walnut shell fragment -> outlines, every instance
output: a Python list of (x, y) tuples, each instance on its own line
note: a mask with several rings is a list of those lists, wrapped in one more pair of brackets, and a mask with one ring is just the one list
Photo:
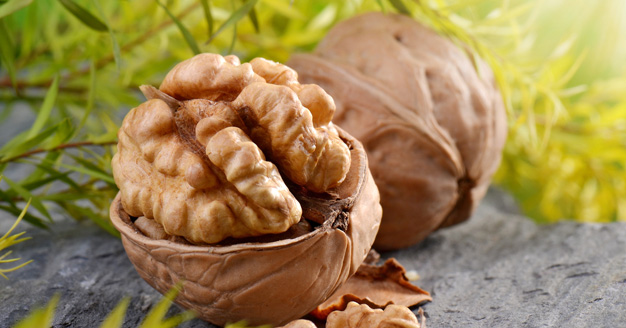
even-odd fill
[(492, 176), (499, 165), (507, 127), (505, 109), (492, 72), (481, 59), (473, 60), (460, 48), (450, 41), (406, 16), (380, 13), (370, 13), (349, 19), (336, 25), (319, 45), (313, 54), (296, 54), (287, 63), (298, 72), (301, 82), (318, 84), (333, 97), (337, 106), (334, 121), (362, 142), (368, 153), (372, 173), (380, 190), (384, 216), (375, 244), (376, 249), (387, 250), (410, 246), (422, 240), (434, 230), (461, 222), (468, 218), (486, 192)]
[(391, 257), (381, 266), (372, 265), (363, 263), (354, 275), (347, 280), (332, 296), (321, 304), (311, 313), (314, 317), (324, 320), (328, 315), (334, 311), (343, 311), (350, 302), (355, 302), (361, 304), (365, 304), (372, 308), (384, 308), (391, 304), (393, 304), (409, 307), (423, 303), (432, 300), (429, 293), (410, 283), (405, 275), (406, 271), (398, 261)]
[(110, 208), (111, 221), (120, 232), (127, 254), (140, 276), (163, 294), (181, 281), (182, 289), (175, 302), (184, 307), (196, 311), (200, 317), (217, 325), (246, 320), (253, 325), (267, 324), (280, 325), (307, 314), (328, 297), (359, 267), (372, 245), (382, 216), (378, 191), (369, 171), (365, 151), (360, 142), (330, 122), (334, 108), (332, 100), (320, 87), (297, 84), (297, 74), (288, 67), (261, 59), (243, 65), (233, 56), (202, 54), (180, 64), (169, 73), (160, 89), (141, 87), (149, 100), (129, 113), (119, 133), (120, 143), (113, 162), (115, 180), (121, 190)]

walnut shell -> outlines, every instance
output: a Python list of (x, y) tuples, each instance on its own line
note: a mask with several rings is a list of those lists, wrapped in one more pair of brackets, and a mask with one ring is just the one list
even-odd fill
[(111, 205), (110, 214), (112, 222), (122, 235), (122, 241), (128, 255), (138, 272), (151, 286), (164, 293), (181, 280), (184, 287), (175, 301), (182, 306), (197, 311), (200, 317), (215, 324), (220, 325), (245, 319), (252, 325), (266, 324), (281, 325), (307, 314), (328, 297), (355, 272), (367, 255), (376, 234), (382, 216), (378, 191), (367, 166), (366, 155), (361, 143), (337, 127), (338, 135), (350, 147), (351, 163), (347, 176), (342, 184), (325, 194), (316, 194), (303, 191), (301, 187), (290, 183), (290, 188), (302, 206), (304, 216), (324, 218), (323, 223), (312, 231), (294, 238), (263, 242), (253, 241), (230, 244), (201, 246), (161, 239), (153, 239), (145, 235), (133, 224), (132, 219), (123, 209), (119, 194)]
[(477, 72), (472, 61), (465, 52), (450, 41), (406, 16), (377, 13), (369, 13), (337, 24), (319, 45), (313, 54), (294, 55), (287, 64), (298, 72), (302, 83), (316, 83), (332, 96), (336, 104), (336, 114), (333, 120), (362, 142), (367, 151), (372, 172), (380, 191), (384, 217), (374, 246), (379, 249), (393, 249), (410, 246), (422, 240), (434, 230), (464, 221), (469, 217), (486, 192), (492, 176), (499, 165), (502, 150), (506, 137), (506, 115), (502, 99), (490, 68), (483, 62), (476, 58)]
[(141, 86), (149, 100), (127, 113), (118, 134), (118, 151), (112, 159), (113, 174), (120, 191), (122, 205), (129, 214), (136, 217), (143, 216), (162, 225), (167, 234), (183, 237), (193, 243), (216, 243), (231, 237), (240, 238), (283, 233), (301, 220), (302, 208), (286, 185), (292, 182), (313, 193), (327, 193), (343, 182), (350, 166), (350, 149), (339, 137), (331, 119), (335, 109), (333, 99), (316, 85), (299, 85), (296, 72), (286, 66), (260, 58), (241, 64), (235, 55), (225, 57), (209, 53), (198, 55), (177, 65), (169, 72), (161, 86), (161, 91), (149, 86)]

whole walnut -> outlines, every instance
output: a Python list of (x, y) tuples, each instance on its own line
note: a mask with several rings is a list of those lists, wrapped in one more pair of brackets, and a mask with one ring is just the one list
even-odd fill
[(406, 16), (377, 13), (369, 13), (337, 24), (319, 45), (313, 54), (297, 54), (287, 63), (298, 72), (302, 82), (318, 84), (334, 98), (337, 108), (334, 121), (362, 142), (368, 154), (370, 168), (380, 191), (383, 210), (383, 220), (374, 246), (379, 249), (393, 249), (410, 246), (422, 240), (434, 230), (461, 222), (467, 219), (485, 194), (492, 176), (499, 165), (502, 150), (506, 137), (506, 115), (502, 99), (490, 68), (477, 58), (474, 62), (466, 52), (450, 41)]
[(196, 311), (204, 320), (220, 325), (245, 319), (252, 324), (282, 324), (306, 314), (331, 295), (359, 267), (372, 245), (382, 216), (377, 189), (369, 172), (365, 152), (360, 143), (331, 122), (335, 108), (333, 101), (318, 85), (302, 85), (297, 82), (297, 74), (288, 67), (260, 58), (241, 64), (236, 56), (201, 54), (179, 64), (170, 71), (158, 89), (148, 86), (141, 87), (148, 100), (128, 113), (118, 133), (118, 151), (112, 160), (113, 174), (120, 191), (110, 209), (111, 221), (120, 232), (128, 255), (140, 275), (160, 292), (166, 292), (178, 282), (184, 284), (176, 303)]

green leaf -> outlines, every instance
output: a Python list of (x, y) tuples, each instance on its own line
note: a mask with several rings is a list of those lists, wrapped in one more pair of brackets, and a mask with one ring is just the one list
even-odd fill
[(248, 0), (238, 9), (233, 12), (229, 17), (218, 29), (211, 37), (206, 43), (209, 43), (229, 26), (237, 23), (251, 11), (254, 7), (258, 0)]
[(70, 180), (66, 177), (72, 172), (65, 172), (49, 176), (49, 177), (35, 181), (33, 181), (23, 185), (24, 188), (30, 191), (31, 191), (51, 183), (58, 180), (66, 179)]
[[(58, 180), (62, 181), (73, 189), (77, 191), (81, 190), (81, 188), (78, 184), (65, 175), (72, 173), (70, 172), (64, 172), (62, 173), (53, 168), (50, 164), (55, 162), (51, 159), (46, 158), (39, 164), (34, 164), (41, 170), (48, 173), (52, 177), (58, 177)], [(31, 185), (29, 181), (27, 185)]]
[(11, 188), (23, 199), (31, 199), (32, 206), (36, 209), (43, 215), (51, 222), (53, 222), (51, 217), (49, 213), (43, 204), (38, 197), (33, 196), (27, 189), (11, 180), (5, 177), (3, 178), (9, 186)]
[(9, 0), (0, 6), (0, 19), (13, 13), (27, 6), (32, 3), (33, 0)]
[(85, 217), (89, 219), (101, 228), (106, 231), (110, 234), (120, 239), (120, 234), (111, 223), (109, 218), (97, 213), (92, 209), (88, 207), (84, 207), (76, 205), (72, 202), (66, 201), (58, 201), (57, 204), (67, 210), (69, 214), (73, 216), (75, 219), (80, 220)]
[(260, 33), (260, 29), (258, 20), (257, 13), (254, 7), (249, 11), (248, 15), (252, 23), (256, 33)]
[(58, 93), (59, 76), (57, 75), (54, 79), (50, 87), (47, 92), (42, 105), (39, 111), (35, 121), (31, 127), (26, 137), (28, 139), (33, 137), (39, 133), (49, 118), (56, 100)]
[(208, 25), (208, 36), (210, 37), (213, 33), (213, 26), (214, 24), (213, 17), (209, 1), (207, 0), (201, 0), (201, 5), (202, 3), (204, 15)]
[(75, 17), (80, 20), (83, 24), (92, 29), (96, 31), (103, 32), (108, 30), (107, 25), (84, 8), (77, 4), (72, 0), (59, 0), (64, 7)]
[(78, 134), (85, 125), (93, 110), (95, 99), (96, 89), (97, 85), (96, 72), (96, 67), (95, 62), (93, 59), (90, 61), (89, 72), (89, 83), (88, 96), (87, 103), (83, 115), (80, 120), (78, 126), (75, 130), (74, 138)]
[(45, 307), (33, 311), (25, 318), (16, 324), (13, 328), (36, 328), (51, 327), (55, 312), (60, 296), (59, 294), (55, 294), (53, 297)]
[(17, 143), (11, 142), (6, 144), (4, 148), (0, 150), (0, 155), (1, 157), (0, 162), (5, 162), (10, 161), (14, 159), (19, 156), (23, 155), (29, 150), (38, 145), (40, 145), (49, 137), (56, 132), (58, 127), (63, 122), (61, 122), (56, 125), (49, 128), (41, 132), (35, 136), (26, 140), (22, 142), (23, 138), (19, 138)]
[(380, 8), (383, 13), (386, 13), (386, 10), (384, 4), (382, 0), (376, 0)]
[(109, 184), (115, 184), (114, 180), (109, 173), (104, 172), (104, 171), (91, 163), (90, 168), (86, 167), (77, 166), (71, 165), (64, 163), (59, 163), (59, 165), (68, 169), (73, 170), (80, 173), (86, 174), (95, 178), (97, 178)]
[(115, 184), (109, 172), (106, 171), (102, 168), (93, 163), (88, 160), (85, 159), (77, 156), (69, 155), (71, 157), (78, 163), (84, 167), (85, 168), (94, 172), (98, 172), (98, 174), (105, 176), (106, 176), (110, 179), (101, 179), (107, 182), (112, 181), (114, 187), (116, 185)]
[(123, 322), (128, 306), (130, 302), (130, 298), (126, 296), (123, 300), (118, 303), (114, 309), (105, 319), (100, 327), (101, 328), (117, 328), (122, 327)]
[(37, 17), (38, 9), (38, 3), (33, 3), (28, 7), (26, 15), (26, 21), (30, 23), (24, 25), (22, 29), (20, 44), (21, 42), (20, 51), (20, 57), (25, 57), (31, 54), (32, 49), (38, 41), (36, 36), (40, 28), (40, 25)]
[(67, 192), (38, 196), (40, 200), (49, 201), (57, 201), (55, 202), (64, 201), (72, 201), (84, 199), (88, 199), (102, 197), (108, 197), (109, 195), (104, 192), (97, 192), (90, 190), (85, 190), (82, 192)]
[[(12, 231), (16, 228), (19, 223), (24, 217), (27, 212), (27, 210), (31, 203), (31, 202), (30, 198), (29, 200), (24, 208), (10, 229), (1, 237), (0, 236), (0, 241), (6, 239)], [(3, 176), (0, 176), (0, 180), (2, 180)], [(4, 249), (2, 248), (0, 248), (0, 249)]]
[[(232, 54), (235, 45), (237, 40), (237, 34), (238, 36), (237, 29), (237, 24), (234, 24), (233, 27), (233, 32), (231, 40), (231, 42), (227, 51), (227, 54)], [(234, 11), (235, 7), (234, 0), (231, 0), (231, 4)]]
[(48, 150), (54, 149), (54, 148), (59, 146), (69, 141), (73, 136), (75, 131), (70, 122), (68, 118), (63, 120), (56, 125), (57, 129), (54, 135), (47, 144), (44, 148)]
[(8, 73), (12, 84), (15, 90), (17, 90), (17, 85), (15, 63), (15, 51), (13, 43), (11, 40), (11, 37), (4, 19), (0, 19), (0, 58)]
[(286, 6), (284, 2), (280, 0), (262, 0), (263, 4), (271, 8), (271, 10), (279, 14), (294, 20), (304, 20), (305, 16), (295, 7), (290, 5)]
[[(24, 216), (24, 220), (29, 223), (37, 227), (44, 229), (49, 229), (47, 225), (45, 224), (43, 219), (39, 218), (28, 213), (27, 212)], [(10, 206), (0, 205), (0, 209), (13, 215), (16, 216), (20, 215), (21, 211), (21, 210), (14, 206)]]
[[(115, 35), (111, 27), (109, 22), (106, 17), (98, 0), (92, 0), (99, 14), (103, 18), (111, 39), (114, 59), (116, 66), (117, 73), (119, 74), (121, 67), (121, 54), (119, 44)], [(93, 107), (93, 101), (92, 97), (91, 88), (90, 90), (89, 102), (90, 100)], [(95, 77), (91, 77), (92, 71), (90, 67), (90, 77), (95, 80)], [(95, 66), (94, 69), (95, 71)]]
[(190, 311), (185, 312), (163, 321), (163, 319), (171, 305), (180, 291), (182, 284), (183, 283), (179, 282), (165, 294), (163, 299), (149, 312), (140, 326), (140, 328), (166, 328), (175, 327), (185, 321), (191, 320), (194, 316)]
[[(25, 185), (38, 180), (42, 179), (46, 173), (53, 175), (60, 173), (50, 167), (51, 171), (45, 170), (39, 166), (45, 166), (47, 167), (51, 165), (43, 165), (38, 162), (32, 162), (25, 158), (17, 160), (17, 162), (28, 164), (31, 164), (37, 166), (37, 169), (30, 175), (20, 182), (23, 185)], [(45, 160), (49, 162), (53, 162), (57, 161), (62, 154), (62, 152), (51, 152), (46, 153)]]
[(389, 0), (389, 1), (392, 5), (399, 13), (409, 16), (411, 16), (411, 12), (410, 11), (406, 6), (402, 0)]
[(199, 48), (194, 38), (184, 25), (180, 21), (180, 20), (173, 15), (166, 6), (162, 4), (160, 0), (155, 0), (166, 12), (171, 19), (172, 19), (179, 29), (188, 45), (195, 55), (199, 54), (200, 52)]

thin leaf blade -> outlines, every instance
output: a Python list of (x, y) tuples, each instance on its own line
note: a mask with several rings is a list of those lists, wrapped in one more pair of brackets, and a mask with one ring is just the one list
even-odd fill
[(400, 13), (404, 15), (411, 16), (411, 12), (410, 11), (406, 6), (402, 0), (389, 0), (389, 1), (396, 10)]
[(79, 20), (86, 26), (96, 31), (103, 32), (108, 30), (108, 26), (98, 18), (82, 7), (71, 0), (59, 0), (64, 7), (75, 17)]
[(5, 67), (9, 75), (12, 84), (15, 90), (17, 90), (17, 84), (15, 62), (15, 49), (12, 41), (10, 35), (8, 28), (4, 20), (0, 18), (0, 59), (2, 63)]
[(213, 33), (214, 23), (212, 12), (209, 1), (207, 0), (201, 0), (201, 3), (203, 7), (204, 16), (208, 26), (208, 34), (209, 38)]
[(55, 294), (53, 297), (45, 307), (32, 311), (27, 317), (23, 319), (14, 326), (14, 328), (21, 328), (44, 327), (51, 327), (57, 305), (60, 298), (60, 294)]
[(38, 197), (33, 196), (27, 189), (15, 182), (5, 177), (4, 180), (18, 195), (24, 199), (31, 199), (32, 206), (35, 208), (51, 222), (53, 222), (51, 216), (48, 211)]
[(200, 52), (199, 48), (194, 38), (188, 30), (176, 16), (172, 14), (170, 10), (160, 1), (156, 0), (157, 3), (165, 10), (168, 15), (177, 26), (184, 38), (186, 42), (194, 54), (195, 55), (199, 54)]
[(232, 13), (229, 17), (218, 29), (210, 38), (207, 43), (211, 42), (222, 32), (229, 26), (238, 22), (249, 13), (256, 4), (258, 0), (248, 0), (238, 9)]
[(50, 116), (58, 94), (59, 76), (57, 75), (54, 79), (50, 87), (47, 92), (42, 105), (37, 116), (35, 121), (31, 127), (26, 137), (28, 140), (38, 134), (48, 120)]
[(130, 298), (126, 296), (123, 300), (118, 303), (114, 309), (105, 319), (100, 327), (101, 328), (117, 328), (122, 327), (123, 322), (128, 306), (130, 302)]
[(33, 0), (10, 0), (0, 6), (0, 19), (9, 15), (31, 4)]
[[(110, 36), (112, 44), (114, 60), (116, 65), (116, 69), (119, 75), (121, 68), (121, 53), (118, 41), (113, 30), (110, 25), (109, 21), (108, 21), (104, 12), (98, 0), (92, 0), (100, 16), (103, 17), (104, 22), (107, 27), (107, 30)], [(95, 66), (92, 71), (90, 67), (90, 76), (95, 72)], [(92, 103), (92, 95), (90, 90), (89, 102), (90, 100)], [(95, 79), (92, 76), (91, 79)], [(93, 60), (92, 63), (93, 65)]]
[(254, 7), (249, 11), (248, 15), (252, 23), (256, 33), (260, 33), (260, 28), (257, 13)]

